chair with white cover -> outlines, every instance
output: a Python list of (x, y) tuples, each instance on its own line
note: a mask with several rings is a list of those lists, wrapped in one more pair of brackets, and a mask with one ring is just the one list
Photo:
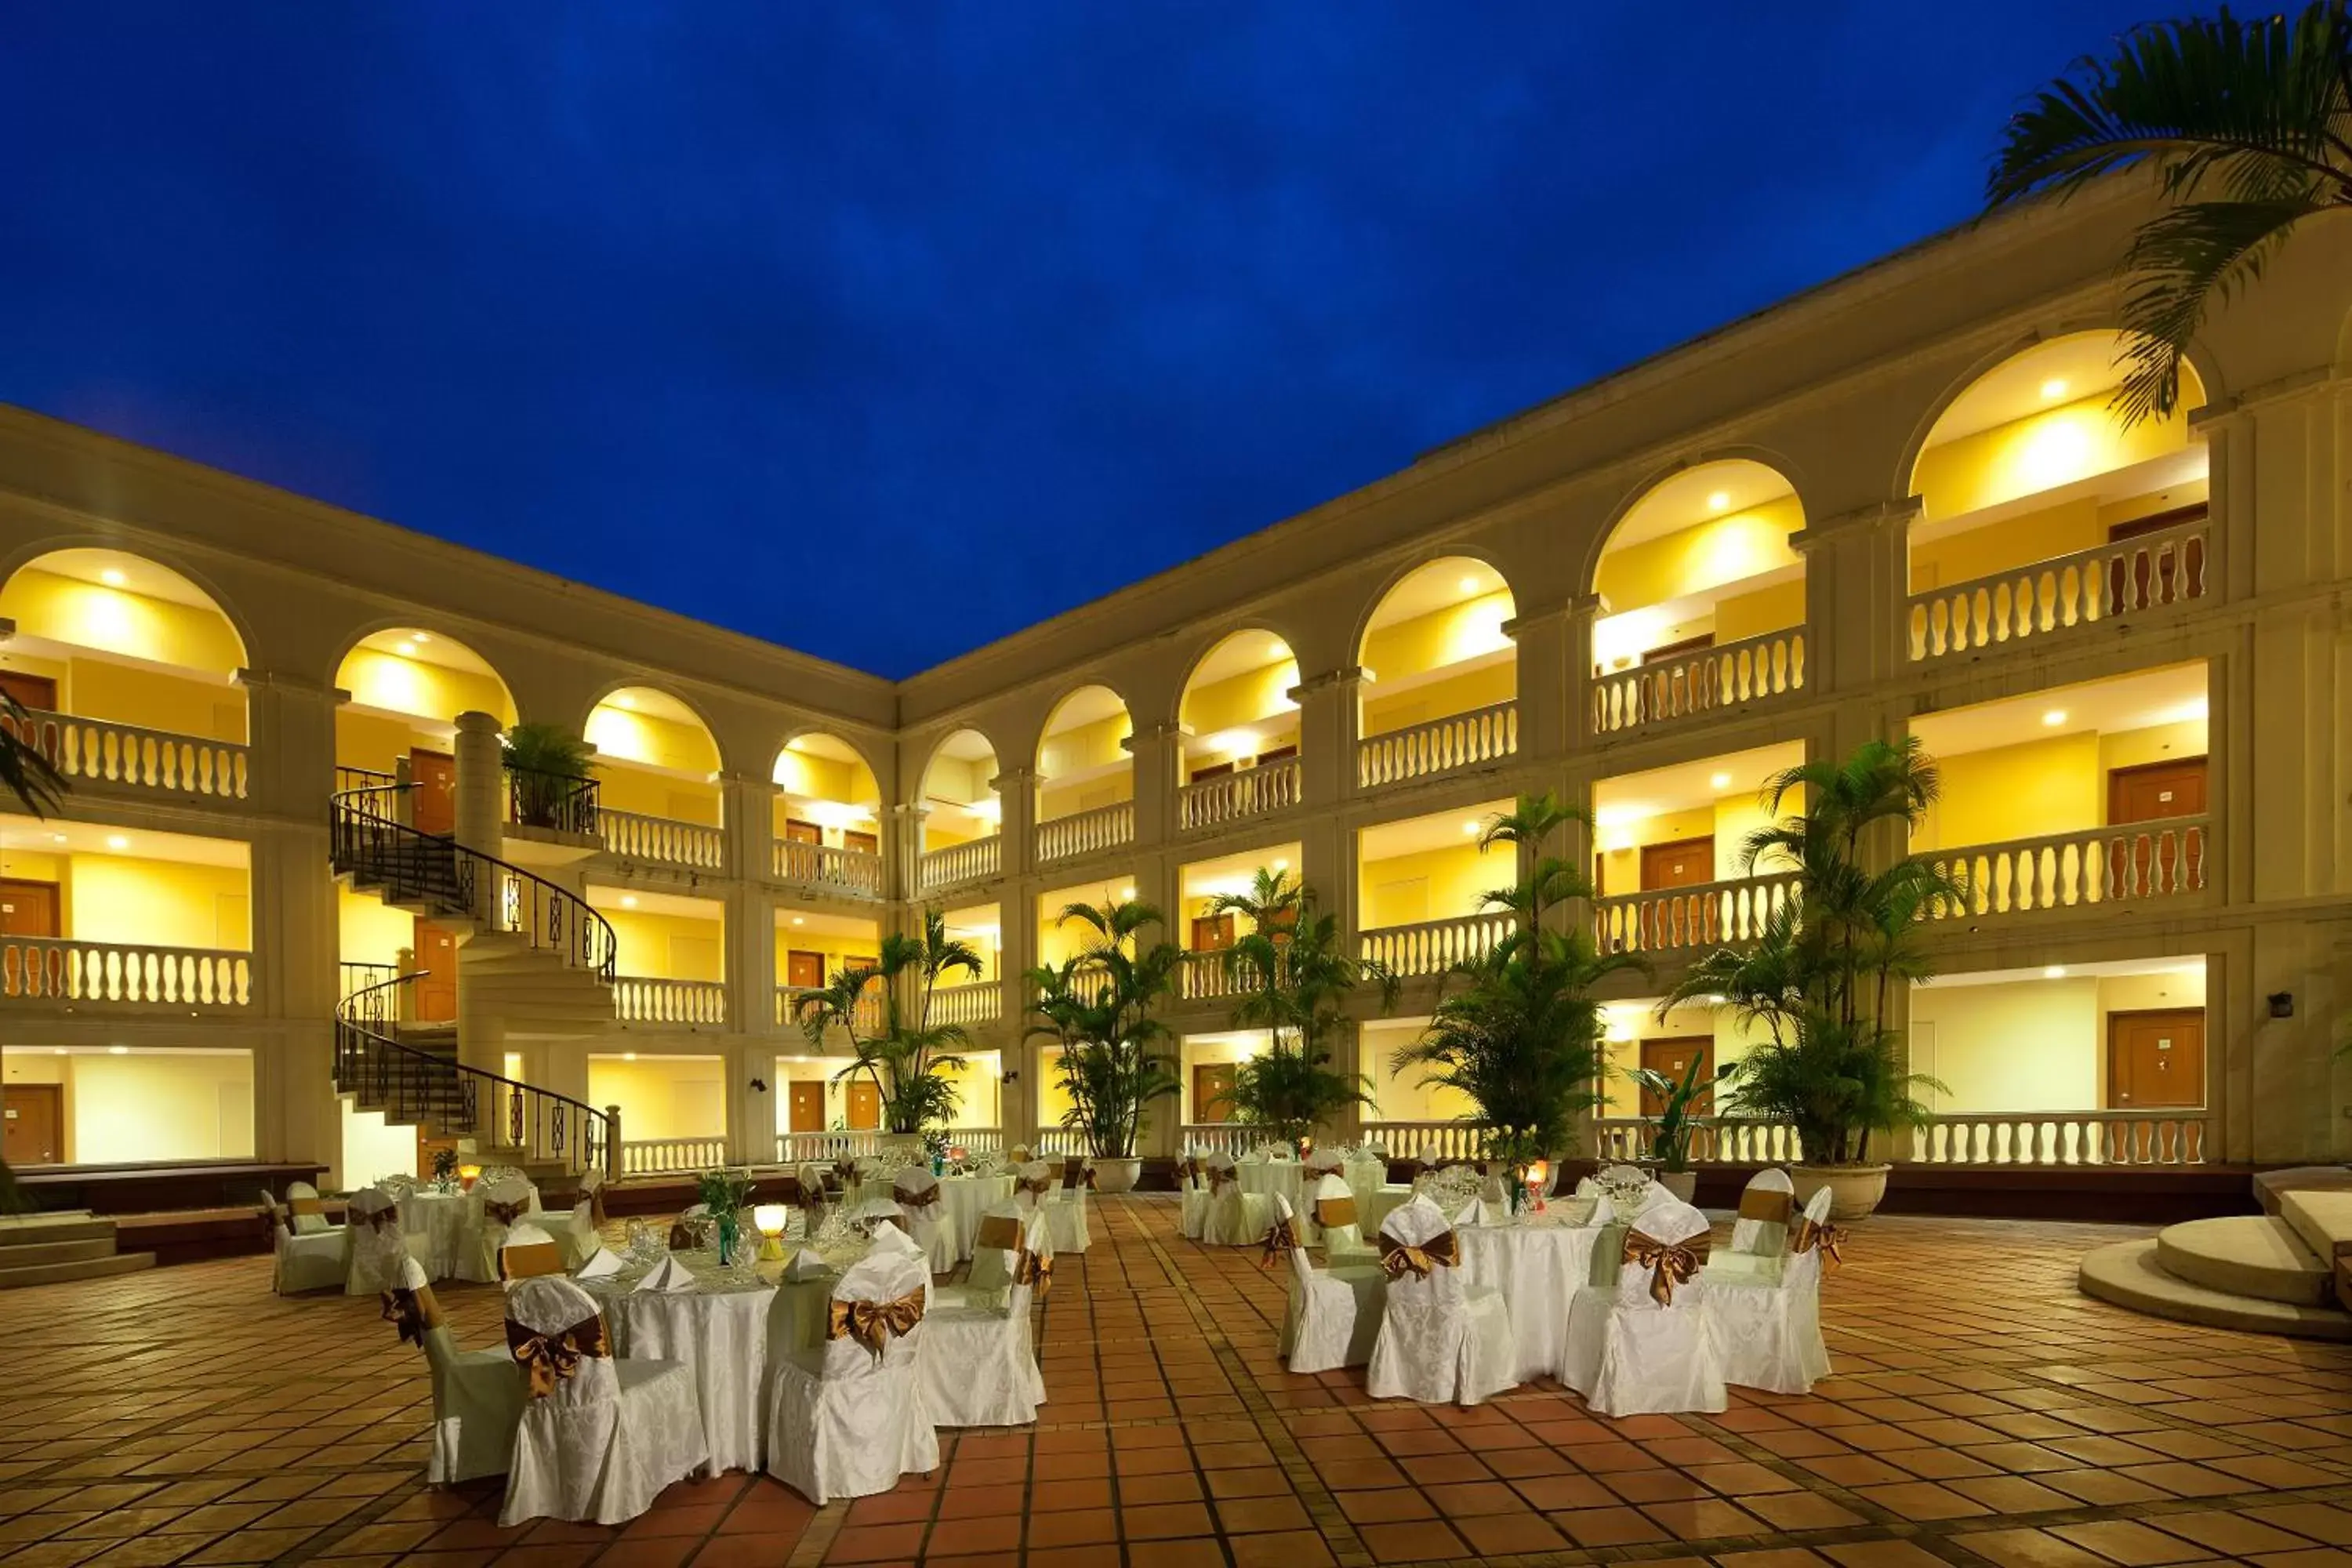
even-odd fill
[[(331, 1226), (323, 1215), (322, 1203), (306, 1183), (289, 1185), (289, 1201), (282, 1206), (267, 1190), (262, 1195), (273, 1247), (273, 1291), (281, 1296), (346, 1287), (350, 1266), (351, 1234), (348, 1227)], [(315, 1222), (315, 1229), (300, 1229), (305, 1221)], [(307, 1189), (311, 1195), (302, 1196), (295, 1188)]]
[(348, 1259), (345, 1282), (346, 1295), (380, 1297), (399, 1280), (411, 1251), (402, 1228), (397, 1200), (380, 1188), (370, 1187), (354, 1194), (347, 1205)]
[(478, 1180), (470, 1195), (469, 1210), (460, 1240), (457, 1279), (472, 1282), (495, 1282), (499, 1280), (499, 1254), (509, 1230), (534, 1210), (535, 1189), (517, 1176), (493, 1183), (487, 1178)]
[(766, 1468), (772, 1474), (821, 1507), (835, 1498), (862, 1497), (892, 1490), (904, 1474), (936, 1471), (940, 1458), (935, 1428), (926, 1414), (918, 1373), (931, 1270), (923, 1250), (905, 1233), (885, 1226), (866, 1257), (847, 1268), (832, 1292), (825, 1340), (817, 1349), (798, 1351), (775, 1364), (770, 1399)]
[(898, 1173), (891, 1184), (902, 1227), (926, 1259), (929, 1273), (937, 1275), (951, 1273), (958, 1260), (955, 1237), (940, 1217), (940, 1186), (938, 1179), (929, 1170), (912, 1165)]
[(1042, 1160), (1032, 1160), (1014, 1167), (1011, 1173), (1013, 1179), (1013, 1199), (1024, 1215), (1040, 1210), (1054, 1188), (1054, 1180), (1049, 1164)]
[(1700, 1273), (1710, 1250), (1708, 1220), (1697, 1208), (1671, 1199), (1651, 1206), (1631, 1221), (1621, 1248), (1616, 1282), (1581, 1288), (1572, 1301), (1559, 1377), (1601, 1414), (1615, 1416), (1639, 1414), (1723, 1411), (1727, 1405), (1721, 1366), (1708, 1322), (1706, 1284)]
[(1205, 1224), (1209, 1196), (1204, 1166), (1196, 1153), (1189, 1152), (1178, 1161), (1175, 1173), (1180, 1191), (1180, 1233), (1185, 1239), (1200, 1240)]
[(1045, 1196), (1042, 1206), (1047, 1217), (1053, 1248), (1055, 1253), (1082, 1253), (1088, 1249), (1090, 1239), (1087, 1212), (1089, 1193), (1095, 1180), (1092, 1163), (1077, 1154), (1067, 1157), (1057, 1186)]
[(1361, 1266), (1316, 1268), (1297, 1237), (1288, 1200), (1276, 1194), (1273, 1200), (1276, 1218), (1266, 1240), (1270, 1253), (1286, 1256), (1293, 1279), (1279, 1350), (1290, 1372), (1310, 1374), (1365, 1363), (1370, 1358), (1381, 1321), (1387, 1279), (1374, 1259), (1367, 1258)]
[(585, 1191), (569, 1211), (543, 1212), (533, 1217), (532, 1223), (552, 1237), (560, 1247), (565, 1269), (576, 1268), (595, 1254), (604, 1244), (595, 1213), (597, 1203), (594, 1195)]
[(1234, 1158), (1229, 1154), (1216, 1152), (1204, 1159), (1209, 1194), (1201, 1240), (1206, 1246), (1242, 1247), (1260, 1244), (1272, 1220), (1273, 1212), (1268, 1194), (1245, 1193), (1241, 1184)]
[(1728, 1248), (1714, 1252), (1707, 1264), (1711, 1287), (1735, 1280), (1766, 1282), (1778, 1279), (1786, 1254), (1795, 1209), (1792, 1181), (1787, 1170), (1766, 1167), (1749, 1180), (1743, 1191)]
[(567, 1266), (562, 1247), (556, 1238), (533, 1221), (520, 1221), (503, 1233), (498, 1258), (499, 1279), (510, 1285), (517, 1281), (566, 1272)]
[(1313, 1217), (1320, 1232), (1327, 1267), (1339, 1268), (1356, 1264), (1377, 1266), (1378, 1247), (1363, 1238), (1360, 1227), (1360, 1212), (1357, 1198), (1346, 1177), (1335, 1169), (1321, 1174), (1316, 1181), (1312, 1195)]
[(707, 1463), (709, 1451), (691, 1370), (683, 1361), (614, 1360), (595, 1300), (570, 1279), (555, 1275), (520, 1279), (506, 1293), (506, 1333), (512, 1355), (525, 1374), (529, 1400), (518, 1426), (500, 1524), (509, 1526), (541, 1517), (615, 1526), (645, 1513), (663, 1489)]
[(1803, 1394), (1832, 1370), (1820, 1323), (1820, 1287), (1824, 1271), (1840, 1262), (1843, 1234), (1827, 1220), (1832, 1194), (1825, 1187), (1814, 1194), (1788, 1233), (1790, 1250), (1770, 1277), (1717, 1280), (1712, 1264), (1705, 1310), (1725, 1382), (1780, 1394)]
[[(1033, 1422), (1045, 1392), (1030, 1338), (1031, 1298), (1049, 1289), (1052, 1265), (1045, 1215), (1034, 1211), (1018, 1217), (1018, 1234), (1007, 1270), (1009, 1281), (1002, 1306), (991, 1303), (975, 1291), (954, 1297), (940, 1291), (925, 1323), (922, 1350), (917, 1363), (925, 1414), (932, 1424), (948, 1426), (1013, 1426)], [(985, 1244), (992, 1234), (984, 1222), (982, 1238)], [(980, 1252), (976, 1248), (974, 1273), (978, 1274)], [(990, 1220), (1012, 1217), (992, 1214)]]
[(1388, 1215), (1380, 1231), (1381, 1264), (1387, 1281), (1383, 1318), (1370, 1360), (1366, 1389), (1375, 1398), (1406, 1397), (1423, 1403), (1455, 1402), (1467, 1407), (1517, 1384), (1516, 1351), (1507, 1302), (1490, 1287), (1466, 1287), (1460, 1275), (1458, 1238), (1443, 1211), (1426, 1196), (1418, 1194)]
[(825, 1167), (819, 1163), (808, 1162), (798, 1166), (795, 1178), (795, 1204), (803, 1216), (805, 1235), (814, 1236), (823, 1223), (828, 1205), (828, 1196), (825, 1184)]
[(527, 1396), (526, 1376), (508, 1350), (459, 1351), (420, 1263), (404, 1258), (400, 1272), (382, 1295), (383, 1319), (394, 1323), (402, 1339), (420, 1345), (431, 1369), (434, 1410), (426, 1481), (442, 1486), (506, 1472)]

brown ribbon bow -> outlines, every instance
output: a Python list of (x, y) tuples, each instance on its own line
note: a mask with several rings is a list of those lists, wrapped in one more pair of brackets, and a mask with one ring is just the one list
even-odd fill
[(1843, 1261), (1841, 1247), (1846, 1233), (1832, 1224), (1816, 1222), (1807, 1216), (1799, 1220), (1791, 1244), (1792, 1253), (1801, 1254), (1818, 1247), (1822, 1254), (1822, 1266), (1825, 1272), (1841, 1265)]
[(1024, 1246), (1016, 1251), (1012, 1274), (1013, 1284), (1033, 1286), (1036, 1294), (1042, 1297), (1049, 1293), (1053, 1268), (1053, 1258), (1031, 1251)]
[(1427, 1279), (1435, 1267), (1454, 1267), (1459, 1262), (1459, 1244), (1455, 1233), (1448, 1228), (1418, 1246), (1402, 1243), (1382, 1232), (1378, 1241), (1381, 1268), (1391, 1280), (1397, 1280), (1409, 1270), (1418, 1279)]
[(1023, 1180), (1016, 1183), (1016, 1191), (1025, 1191), (1041, 1198), (1049, 1193), (1053, 1184), (1051, 1176), (1045, 1176), (1031, 1180)]
[(1090, 1165), (1072, 1165), (1066, 1168), (1062, 1184), (1066, 1189), (1075, 1189), (1082, 1185), (1089, 1189), (1095, 1187), (1096, 1178), (1094, 1168)]
[(1190, 1159), (1181, 1159), (1177, 1162), (1174, 1167), (1174, 1176), (1180, 1186), (1190, 1181), (1199, 1173), (1201, 1169), (1197, 1162)]
[(1263, 1239), (1264, 1250), (1261, 1262), (1261, 1268), (1271, 1268), (1279, 1260), (1286, 1258), (1298, 1247), (1292, 1221), (1286, 1218), (1277, 1220), (1268, 1230)]
[(845, 1185), (855, 1181), (857, 1175), (856, 1165), (854, 1159), (843, 1159), (835, 1162), (831, 1168), (831, 1175)]
[(1709, 1256), (1712, 1237), (1704, 1232), (1680, 1242), (1665, 1243), (1636, 1228), (1628, 1231), (1623, 1246), (1622, 1261), (1652, 1269), (1649, 1295), (1662, 1307), (1670, 1306), (1675, 1286), (1688, 1283)]
[(362, 1221), (374, 1232), (380, 1236), (388, 1226), (397, 1226), (398, 1214), (396, 1207), (388, 1207), (362, 1216)]
[(509, 1204), (486, 1198), (484, 1205), (485, 1215), (488, 1222), (509, 1228), (530, 1210), (528, 1197)]
[(423, 1347), (426, 1332), (441, 1325), (442, 1318), (435, 1297), (429, 1287), (420, 1289), (395, 1287), (382, 1292), (382, 1319), (395, 1324), (400, 1340)]
[(530, 1396), (537, 1399), (552, 1394), (559, 1382), (575, 1378), (583, 1359), (609, 1357), (610, 1352), (602, 1314), (584, 1319), (556, 1333), (543, 1334), (509, 1318), (505, 1324), (509, 1351), (528, 1374)]
[(1221, 1192), (1223, 1186), (1238, 1182), (1237, 1173), (1231, 1168), (1221, 1166), (1208, 1166), (1205, 1171), (1209, 1181), (1209, 1191), (1213, 1196)]
[(1315, 1199), (1316, 1223), (1327, 1229), (1355, 1226), (1358, 1222), (1359, 1215), (1354, 1197), (1349, 1196)]
[(1786, 1224), (1790, 1219), (1792, 1208), (1792, 1194), (1785, 1192), (1757, 1189), (1743, 1192), (1738, 1209), (1738, 1218), (1752, 1221)]
[(904, 1338), (923, 1319), (925, 1309), (924, 1291), (920, 1287), (896, 1300), (887, 1301), (835, 1299), (830, 1301), (826, 1340), (831, 1341), (848, 1337), (867, 1350), (877, 1363), (882, 1359), (888, 1338)]
[(899, 1191), (895, 1194), (897, 1202), (905, 1207), (918, 1209), (928, 1209), (937, 1205), (940, 1200), (940, 1191), (937, 1184), (919, 1192)]

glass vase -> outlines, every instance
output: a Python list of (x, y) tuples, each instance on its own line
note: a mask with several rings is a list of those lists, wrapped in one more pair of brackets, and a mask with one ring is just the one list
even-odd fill
[(738, 1244), (739, 1221), (732, 1214), (720, 1214), (716, 1222), (718, 1261), (722, 1269), (732, 1266)]

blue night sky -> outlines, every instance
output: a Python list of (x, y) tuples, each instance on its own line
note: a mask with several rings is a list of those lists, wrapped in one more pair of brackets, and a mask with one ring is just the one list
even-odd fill
[(6, 164), (0, 397), (881, 674), (908, 674), (1405, 466), (1418, 452), (1970, 216), (2001, 123), (2021, 95), (2148, 12), (2090, 0), (1986, 0), (1975, 5), (1302, 5), (722, 3), (116, 4), (26, 0), (0, 22), (0, 143)]

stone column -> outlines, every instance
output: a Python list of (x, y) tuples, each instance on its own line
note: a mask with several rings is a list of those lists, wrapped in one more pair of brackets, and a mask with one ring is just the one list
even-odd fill
[(1895, 677), (1907, 664), (1907, 530), (1916, 506), (1874, 505), (1820, 520), (1791, 536), (1790, 546), (1804, 559), (1807, 612), (1803, 679), (1808, 690), (1861, 690)]
[(1005, 769), (990, 782), (997, 794), (1001, 808), (999, 865), (1000, 875), (1010, 883), (1020, 880), (1034, 866), (1039, 776), (1034, 766), (1017, 765)]
[[(722, 780), (723, 818), (727, 826), (727, 863), (723, 870), (730, 880), (725, 898), (725, 976), (728, 985), (728, 1027), (731, 1033), (760, 1035), (773, 1031), (775, 977), (774, 908), (761, 884), (770, 867), (774, 785), (767, 780), (731, 773)], [(755, 1076), (771, 1077), (769, 1070), (758, 1070)]]
[[(503, 766), (498, 720), (486, 712), (469, 711), (458, 714), (454, 745), (455, 785), (453, 837), (459, 848), (498, 858), (503, 847)], [(478, 987), (467, 984), (461, 957), (457, 988), (457, 1047), (460, 1064), (496, 1075), (501, 1070), (505, 1047), (503, 1021), (484, 1012), (478, 1000)], [(477, 931), (497, 931), (502, 917), (503, 878), (478, 866), (473, 889)], [(481, 1114), (478, 1139), (487, 1149), (502, 1143), (506, 1131), (492, 1110)]]
[(1581, 651), (1580, 629), (1590, 623), (1576, 601), (1523, 612), (1502, 627), (1517, 645), (1517, 739), (1519, 756), (1549, 759), (1564, 756), (1581, 731), (1574, 726), (1582, 710), (1571, 705), (1570, 675)]
[(885, 897), (902, 904), (916, 901), (920, 887), (919, 863), (923, 847), (923, 823), (929, 808), (917, 803), (891, 806), (884, 879)]
[[(1593, 624), (1606, 610), (1598, 595), (1587, 595), (1570, 600), (1565, 606), (1563, 686), (1562, 744), (1555, 755), (1570, 755), (1582, 748), (1593, 731), (1592, 714), (1596, 681), (1593, 646)], [(1539, 756), (1548, 754), (1529, 742), (1523, 701), (1521, 752)], [(1523, 649), (1521, 667), (1524, 679), (1529, 663)]]
[(1132, 756), (1134, 841), (1139, 847), (1171, 842), (1176, 835), (1177, 757), (1185, 731), (1181, 725), (1161, 724), (1136, 731), (1122, 743)]
[(1301, 797), (1309, 808), (1328, 809), (1353, 797), (1357, 792), (1357, 742), (1360, 726), (1360, 693), (1366, 673), (1360, 666), (1347, 666), (1320, 674), (1290, 689), (1287, 695), (1300, 708)]

